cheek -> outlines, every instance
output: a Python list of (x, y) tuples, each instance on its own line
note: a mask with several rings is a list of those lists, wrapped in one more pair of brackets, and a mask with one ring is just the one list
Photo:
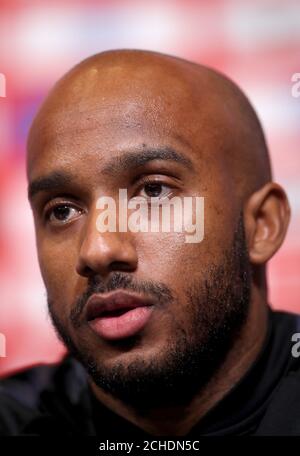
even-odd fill
[(138, 276), (147, 280), (152, 280), (155, 282), (161, 282), (167, 286), (178, 295), (185, 284), (190, 282), (193, 278), (196, 269), (201, 263), (201, 257), (202, 243), (196, 244), (190, 244), (185, 242), (185, 237), (184, 233), (145, 233), (137, 238), (136, 246), (139, 260), (138, 267)]
[(69, 302), (76, 286), (76, 274), (75, 270), (76, 262), (76, 250), (72, 242), (68, 241), (61, 242), (44, 237), (45, 238), (37, 238), (38, 257), (42, 276), (49, 298), (55, 302)]
[(190, 243), (186, 242), (186, 233), (150, 233), (140, 234), (136, 237), (139, 262), (139, 272), (141, 276), (155, 281), (162, 282), (173, 290), (178, 296), (182, 296), (184, 290), (196, 280), (204, 281), (207, 277), (212, 266), (218, 266), (224, 260), (224, 252), (230, 249), (232, 243), (237, 215), (234, 211), (233, 207), (226, 208), (222, 201), (206, 197), (204, 209), (204, 236), (201, 242)]

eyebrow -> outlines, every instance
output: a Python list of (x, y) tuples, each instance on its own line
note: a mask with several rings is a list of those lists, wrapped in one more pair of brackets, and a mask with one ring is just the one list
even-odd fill
[(66, 173), (61, 171), (54, 171), (47, 176), (43, 176), (36, 179), (29, 183), (28, 188), (28, 199), (31, 200), (37, 193), (42, 192), (50, 191), (61, 188), (68, 184), (72, 181), (72, 177)]
[(142, 149), (138, 152), (129, 152), (113, 158), (106, 164), (102, 171), (102, 172), (106, 174), (110, 174), (118, 172), (123, 172), (133, 168), (142, 166), (152, 161), (157, 160), (173, 161), (181, 164), (191, 171), (194, 171), (194, 167), (192, 161), (186, 156), (170, 147), (164, 147), (162, 148), (154, 148)]
[[(133, 168), (142, 166), (149, 162), (156, 160), (165, 160), (180, 163), (188, 169), (194, 171), (194, 167), (192, 161), (187, 157), (181, 153), (169, 147), (163, 147), (165, 148), (143, 149), (139, 152), (128, 152), (113, 158), (105, 165), (101, 172), (107, 174), (112, 174), (126, 171)], [(42, 176), (29, 183), (28, 188), (28, 199), (31, 200), (37, 193), (58, 190), (74, 181), (74, 177), (71, 175), (63, 171), (54, 171), (46, 176)]]

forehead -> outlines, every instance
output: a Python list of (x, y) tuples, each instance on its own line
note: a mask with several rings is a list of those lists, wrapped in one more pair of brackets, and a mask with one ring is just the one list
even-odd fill
[(147, 68), (135, 74), (117, 66), (100, 74), (96, 69), (89, 69), (70, 81), (66, 81), (54, 91), (42, 108), (34, 124), (29, 138), (28, 169), (29, 176), (41, 172), (54, 165), (72, 166), (80, 161), (82, 165), (96, 155), (98, 160), (103, 163), (114, 155), (144, 144), (153, 147), (181, 147), (196, 161), (204, 157), (199, 152), (210, 152), (210, 161), (215, 159), (214, 152), (224, 145), (228, 120), (216, 94), (208, 89), (204, 90), (185, 77), (179, 77), (170, 71), (164, 73)]

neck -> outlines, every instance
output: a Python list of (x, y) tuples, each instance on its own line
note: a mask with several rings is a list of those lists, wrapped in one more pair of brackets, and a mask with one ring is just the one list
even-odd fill
[(226, 395), (245, 374), (258, 356), (264, 342), (267, 328), (267, 308), (264, 294), (255, 287), (253, 291), (248, 317), (236, 340), (218, 369), (206, 385), (198, 392), (190, 403), (186, 406), (177, 406), (176, 404), (166, 408), (157, 408), (148, 412), (144, 415), (139, 414), (136, 410), (105, 392), (97, 386), (90, 380), (92, 389), (97, 399), (114, 412), (126, 419), (150, 434), (157, 435), (165, 435), (182, 436), (188, 433), (195, 424), (215, 405)]

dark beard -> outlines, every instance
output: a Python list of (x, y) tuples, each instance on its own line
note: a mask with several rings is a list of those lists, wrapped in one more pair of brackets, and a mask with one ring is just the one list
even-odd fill
[[(53, 310), (53, 305), (49, 300), (49, 311), (56, 331), (69, 350), (83, 365), (97, 386), (126, 403), (144, 412), (148, 409), (170, 405), (187, 405), (192, 399), (207, 383), (216, 371), (237, 337), (247, 318), (250, 300), (251, 270), (246, 245), (242, 215), (241, 214), (230, 251), (225, 253), (221, 265), (212, 265), (206, 275), (206, 279), (196, 280), (185, 293), (187, 298), (186, 313), (189, 317), (189, 328), (187, 332), (177, 321), (175, 324), (176, 328), (167, 344), (167, 348), (159, 357), (145, 360), (140, 355), (128, 365), (117, 363), (112, 368), (107, 368), (97, 360), (97, 354), (91, 354), (85, 346), (77, 347)], [(70, 315), (70, 320), (74, 328), (80, 327), (80, 316), (87, 300), (93, 293), (110, 291), (122, 288), (144, 293), (159, 299), (161, 303), (171, 303), (174, 299), (171, 292), (164, 284), (147, 281), (135, 283), (130, 276), (123, 273), (114, 273), (105, 285), (97, 278), (92, 278), (87, 291), (78, 300)], [(139, 335), (123, 342), (118, 345), (126, 350), (139, 345)]]

